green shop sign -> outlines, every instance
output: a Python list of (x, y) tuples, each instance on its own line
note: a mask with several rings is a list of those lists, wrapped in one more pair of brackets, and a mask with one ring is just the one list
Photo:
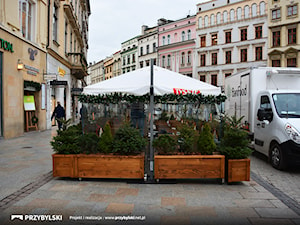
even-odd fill
[(5, 50), (8, 51), (12, 52), (12, 53), (14, 52), (13, 48), (13, 44), (7, 41), (0, 38), (0, 48)]

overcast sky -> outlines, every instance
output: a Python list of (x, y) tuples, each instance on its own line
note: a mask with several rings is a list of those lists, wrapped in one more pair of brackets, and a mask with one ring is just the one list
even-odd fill
[(97, 62), (114, 53), (121, 50), (121, 43), (141, 34), (141, 26), (146, 25), (150, 27), (156, 26), (158, 18), (163, 18), (171, 20), (177, 20), (185, 17), (189, 14), (193, 16), (196, 12), (196, 5), (205, 0), (90, 0), (91, 12), (89, 19), (89, 45), (87, 62)]

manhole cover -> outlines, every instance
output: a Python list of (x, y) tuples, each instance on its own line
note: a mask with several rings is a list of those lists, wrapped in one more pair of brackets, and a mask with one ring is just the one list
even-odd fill
[(33, 147), (27, 146), (21, 148), (28, 149)]

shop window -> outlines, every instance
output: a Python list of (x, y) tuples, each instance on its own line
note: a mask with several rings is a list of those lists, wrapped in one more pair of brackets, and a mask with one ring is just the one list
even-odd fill
[(287, 61), (287, 67), (297, 67), (296, 62), (296, 58), (288, 58)]

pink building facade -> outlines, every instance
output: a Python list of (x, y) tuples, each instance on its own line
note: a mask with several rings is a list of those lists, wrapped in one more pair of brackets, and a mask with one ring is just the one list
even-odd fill
[(195, 67), (194, 63), (195, 59), (195, 54), (196, 24), (195, 15), (193, 16), (188, 16), (185, 18), (174, 21), (171, 21), (163, 19), (158, 20), (158, 56), (159, 66), (170, 70), (176, 72), (192, 77), (194, 76)]

